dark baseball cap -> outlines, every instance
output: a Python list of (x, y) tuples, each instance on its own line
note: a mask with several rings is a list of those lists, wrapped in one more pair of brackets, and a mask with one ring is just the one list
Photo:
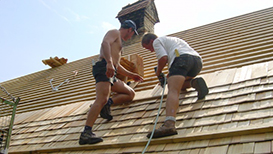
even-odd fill
[(136, 29), (137, 29), (135, 22), (134, 22), (131, 20), (126, 20), (122, 23), (122, 27), (127, 28), (132, 28), (134, 31), (137, 36), (138, 34), (138, 33)]

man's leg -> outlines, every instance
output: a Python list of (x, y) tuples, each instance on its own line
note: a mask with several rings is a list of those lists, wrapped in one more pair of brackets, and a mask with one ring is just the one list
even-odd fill
[(117, 93), (112, 97), (112, 99), (114, 104), (120, 104), (132, 101), (135, 95), (135, 94), (134, 90), (122, 81), (121, 80), (117, 80), (111, 88), (112, 91)]
[(186, 78), (182, 87), (181, 90), (186, 90), (187, 88), (191, 88), (191, 80), (195, 77), (186, 77)]
[[(175, 128), (176, 114), (177, 110), (179, 106), (179, 96), (180, 92), (185, 80), (185, 76), (175, 75), (168, 78), (168, 93), (166, 103), (166, 118), (164, 123), (160, 128), (155, 130), (153, 137), (154, 138), (156, 138), (168, 136), (177, 134), (177, 132)], [(149, 138), (151, 134), (150, 132), (147, 136)]]
[(88, 113), (86, 124), (92, 127), (98, 116), (102, 108), (106, 103), (109, 97), (111, 90), (110, 91), (111, 86), (109, 82), (98, 82), (96, 85), (96, 99), (92, 106), (91, 107)]
[(209, 92), (208, 88), (204, 79), (200, 77), (195, 78), (193, 77), (186, 77), (186, 79), (181, 90), (187, 90), (185, 89), (190, 88), (192, 87), (196, 89), (198, 93), (198, 99), (201, 100), (199, 99), (204, 99), (205, 97)]
[(108, 121), (112, 120), (113, 116), (112, 118), (110, 107), (113, 104), (120, 104), (132, 101), (135, 95), (135, 94), (134, 90), (122, 81), (121, 80), (117, 80), (113, 85), (111, 88), (112, 91), (117, 93), (113, 96), (114, 97), (108, 99), (107, 103), (102, 109), (100, 113), (100, 116), (103, 118), (108, 120)]
[(176, 113), (179, 106), (179, 96), (180, 92), (185, 80), (185, 76), (175, 75), (170, 77), (169, 76), (168, 83), (168, 93), (166, 103), (166, 116), (171, 116), (176, 117)]
[(82, 145), (83, 144), (91, 144), (103, 141), (102, 138), (96, 137), (95, 134), (92, 133), (92, 128), (102, 108), (105, 104), (106, 103), (110, 93), (110, 88), (111, 86), (109, 82), (98, 82), (96, 85), (96, 99), (94, 103), (92, 105), (87, 115), (87, 117), (85, 129), (81, 134), (80, 141), (78, 142)]

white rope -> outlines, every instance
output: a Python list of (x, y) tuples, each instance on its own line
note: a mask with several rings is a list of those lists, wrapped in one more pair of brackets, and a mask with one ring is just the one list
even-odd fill
[[(59, 84), (59, 85), (54, 87), (52, 83), (52, 81), (54, 81), (53, 77), (51, 80), (50, 78), (50, 82), (49, 80), (52, 90), (53, 91), (57, 91), (60, 89), (57, 89), (65, 83), (69, 83), (70, 81), (71, 80), (67, 79), (63, 82)], [(72, 72), (74, 73), (74, 74), (72, 78), (70, 79), (73, 79), (77, 76), (78, 72), (78, 70), (76, 70)]]
[(162, 92), (161, 99), (157, 115), (153, 129), (150, 137), (143, 151), (142, 150), (142, 154), (144, 154), (148, 147), (154, 134), (155, 129), (157, 124), (160, 112), (162, 105), (164, 95), (166, 83), (166, 79), (167, 80), (165, 76), (164, 75), (164, 80), (163, 91)]
[(64, 84), (65, 83), (69, 83), (69, 79), (67, 79), (63, 82), (59, 84), (59, 85), (54, 87), (52, 83), (52, 81), (54, 81), (53, 77), (50, 81), (49, 81), (53, 92), (54, 91), (58, 91), (58, 88)]

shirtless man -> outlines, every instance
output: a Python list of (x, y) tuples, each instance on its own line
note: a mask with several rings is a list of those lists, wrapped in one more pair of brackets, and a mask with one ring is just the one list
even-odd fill
[[(127, 76), (138, 82), (143, 81), (143, 78), (137, 74), (129, 71), (122, 67), (119, 62), (121, 57), (122, 44), (122, 40), (125, 41), (129, 40), (134, 34), (138, 34), (136, 30), (136, 24), (131, 20), (126, 20), (121, 24), (121, 28), (118, 30), (116, 29), (108, 31), (103, 39), (101, 46), (100, 55), (100, 59), (93, 67), (93, 75), (96, 81), (96, 99), (89, 111), (87, 117), (86, 124), (84, 130), (81, 134), (79, 141), (79, 145), (88, 144), (92, 144), (104, 141), (101, 137), (96, 137), (96, 135), (92, 132), (92, 128), (99, 114), (104, 118), (109, 120), (113, 119), (111, 115), (109, 115), (110, 105), (114, 103), (118, 104), (132, 101), (135, 95), (134, 90), (127, 85), (122, 81), (115, 78), (116, 72), (125, 76)], [(112, 91), (117, 93), (111, 98), (109, 98), (111, 90)], [(100, 111), (104, 108), (103, 113)]]

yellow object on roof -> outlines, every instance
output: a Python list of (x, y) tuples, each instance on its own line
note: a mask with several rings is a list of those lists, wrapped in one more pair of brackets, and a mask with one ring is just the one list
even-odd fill
[(41, 61), (46, 65), (48, 65), (53, 68), (59, 66), (63, 65), (67, 63), (68, 59), (62, 58), (59, 59), (57, 56), (53, 58), (51, 56), (50, 59), (46, 59)]

